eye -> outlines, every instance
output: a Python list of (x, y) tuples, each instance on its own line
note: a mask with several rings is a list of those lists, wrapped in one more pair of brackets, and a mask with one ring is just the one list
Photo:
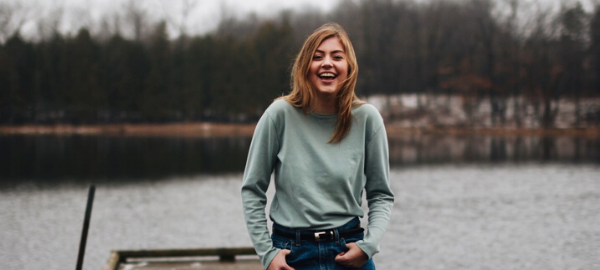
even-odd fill
[(319, 60), (323, 58), (323, 56), (321, 55), (314, 55), (313, 58), (313, 60)]
[(344, 59), (343, 55), (339, 54), (341, 55), (335, 55), (332, 57), (336, 60), (340, 60)]

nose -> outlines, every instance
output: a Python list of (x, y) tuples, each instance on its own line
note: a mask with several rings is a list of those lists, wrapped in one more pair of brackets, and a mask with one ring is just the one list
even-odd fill
[(323, 62), (321, 66), (325, 68), (329, 68), (332, 67), (332, 63), (331, 59), (332, 60), (330, 56), (326, 56), (323, 61)]

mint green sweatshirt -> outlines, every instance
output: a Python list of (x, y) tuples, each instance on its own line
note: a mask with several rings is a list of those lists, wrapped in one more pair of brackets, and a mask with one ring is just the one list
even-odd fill
[(394, 201), (394, 196), (389, 185), (389, 155), (387, 137), (383, 121), (379, 113), (372, 105), (366, 104), (352, 109), (352, 125), (349, 133), (340, 143), (328, 143), (334, 131), (337, 115), (306, 114), (283, 99), (279, 99), (271, 104), (257, 124), (250, 148), (244, 174), (242, 189), (242, 200), (247, 227), (252, 241), (264, 267), (268, 266), (279, 250), (273, 246), (268, 230), (265, 209), (267, 201), (266, 192), (274, 172), (275, 192), (270, 210), (270, 220), (288, 228), (317, 230), (334, 228), (344, 225), (355, 217), (363, 217), (362, 204), (362, 194), (365, 190), (369, 209), (367, 232), (365, 239), (356, 243), (370, 258), (379, 251), (379, 242), (387, 226)]

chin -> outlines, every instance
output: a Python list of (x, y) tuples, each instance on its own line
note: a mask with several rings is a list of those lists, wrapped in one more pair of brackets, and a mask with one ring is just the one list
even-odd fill
[(317, 90), (318, 93), (324, 95), (336, 95), (338, 91), (339, 90), (331, 89), (321, 89)]

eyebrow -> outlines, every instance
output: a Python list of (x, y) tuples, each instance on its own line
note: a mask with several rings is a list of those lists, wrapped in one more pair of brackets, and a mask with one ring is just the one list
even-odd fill
[[(332, 54), (341, 53), (345, 54), (346, 53), (342, 50), (336, 50), (331, 52)], [(314, 52), (317, 53), (325, 53), (325, 51), (319, 50), (318, 49)]]

